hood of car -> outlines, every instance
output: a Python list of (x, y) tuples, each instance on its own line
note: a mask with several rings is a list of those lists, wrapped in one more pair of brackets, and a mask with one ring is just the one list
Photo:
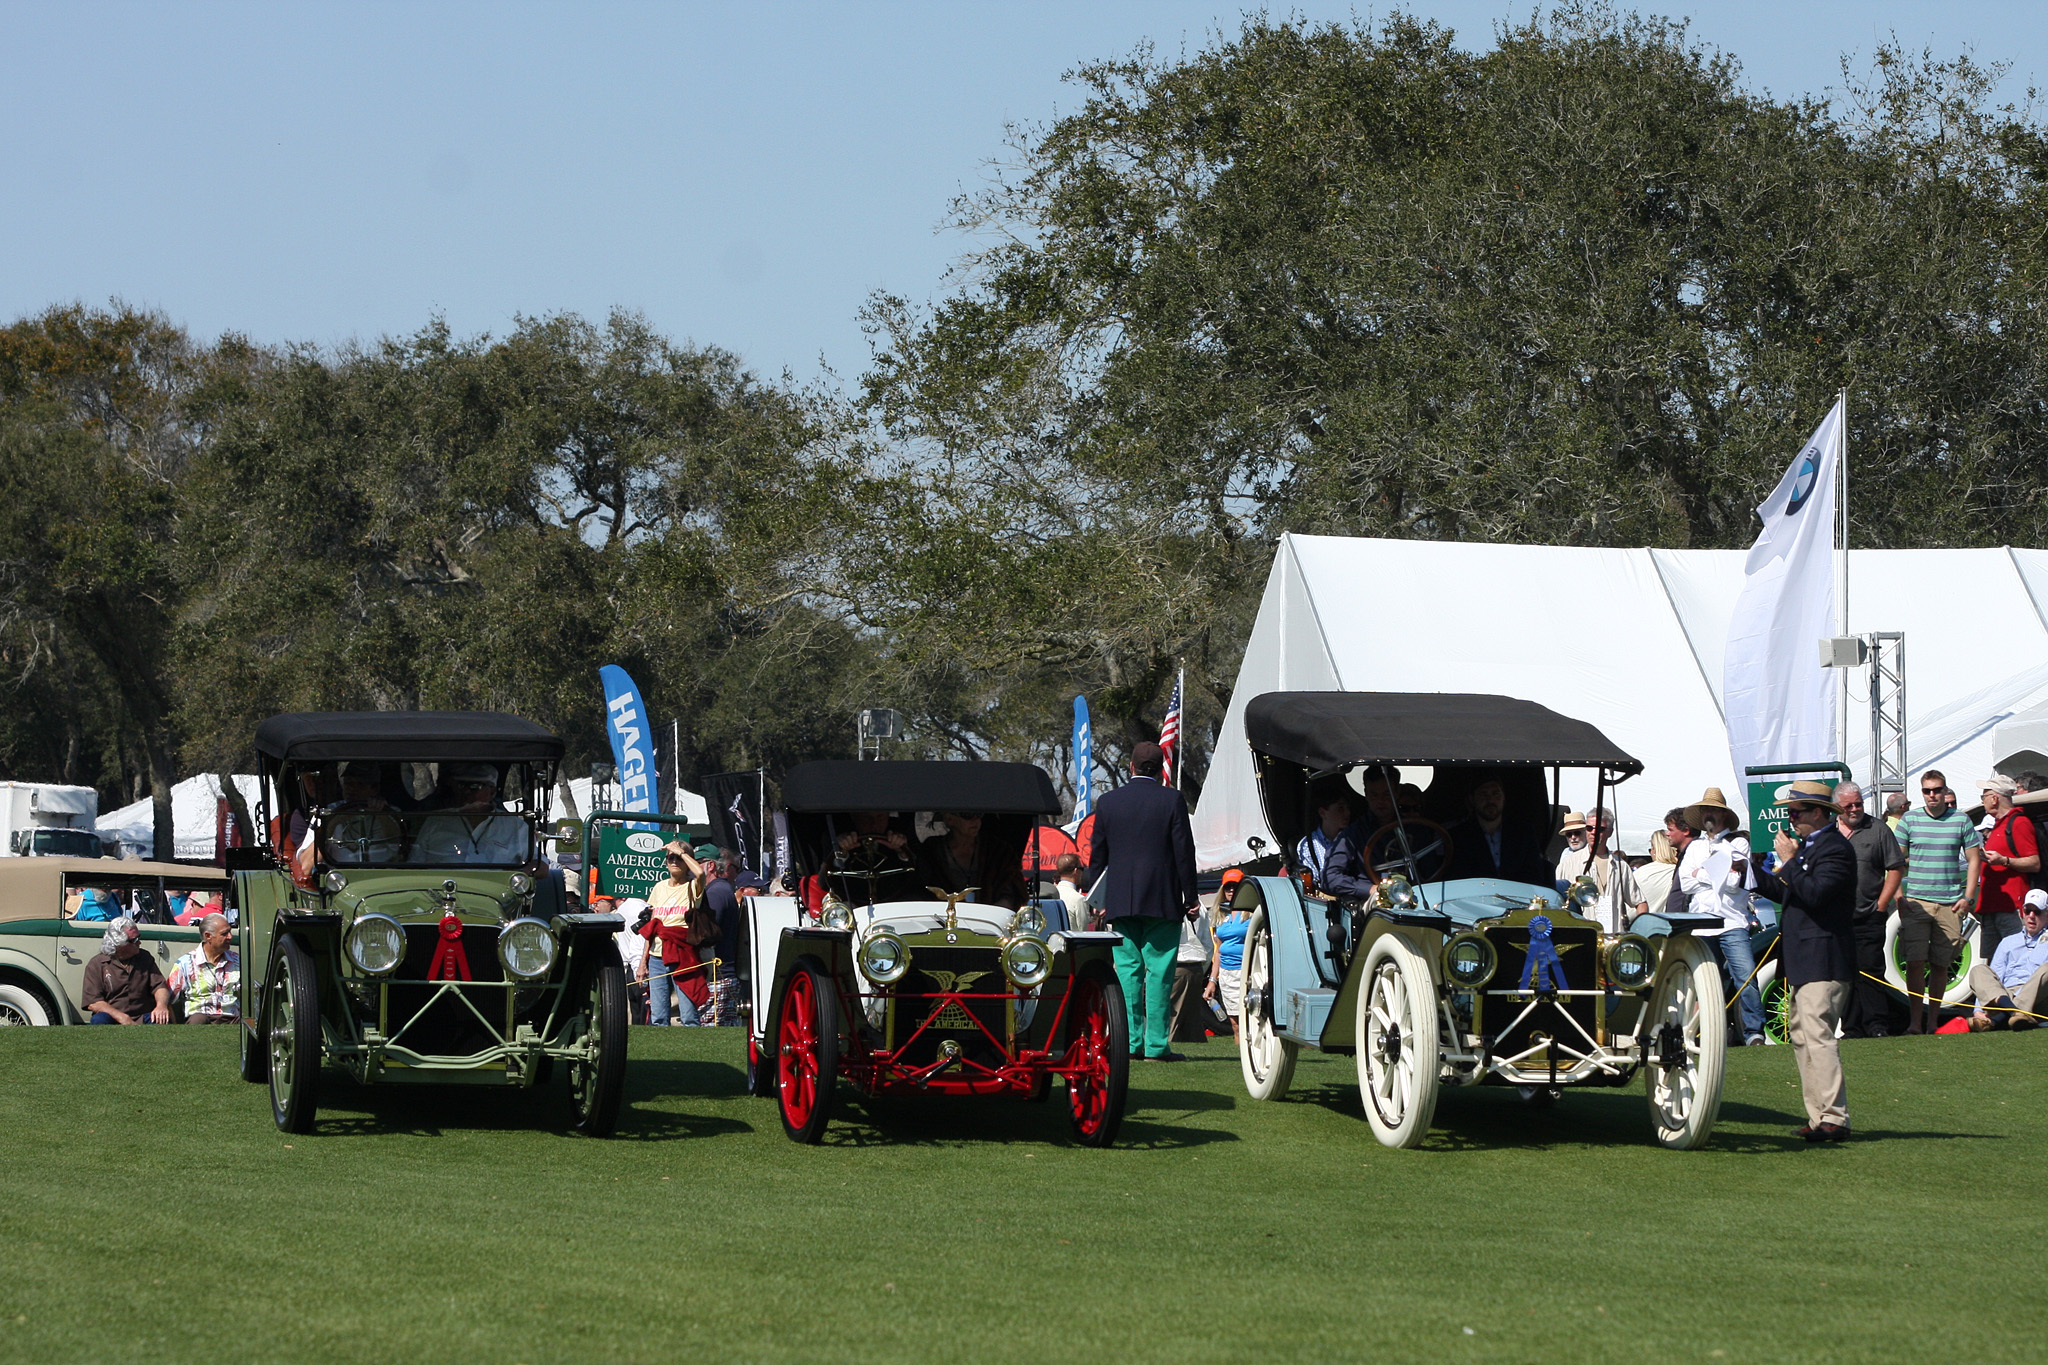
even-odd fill
[[(862, 933), (885, 928), (906, 938), (945, 931), (949, 921), (949, 907), (945, 901), (898, 901), (854, 908), (855, 920)], [(957, 932), (999, 939), (1009, 933), (1014, 912), (1004, 907), (961, 902), (951, 907), (951, 922)]]

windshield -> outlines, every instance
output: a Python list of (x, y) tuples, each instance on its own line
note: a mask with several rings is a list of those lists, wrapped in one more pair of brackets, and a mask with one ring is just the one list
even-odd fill
[(289, 835), (294, 848), (301, 848), (309, 835), (317, 841), (319, 863), (338, 865), (520, 865), (537, 858), (535, 799), (545, 792), (550, 773), (524, 763), (452, 762), (356, 763), (300, 765), (285, 770), (291, 805)]
[(32, 853), (42, 856), (61, 856), (95, 858), (102, 856), (104, 849), (94, 832), (80, 829), (38, 829), (33, 831)]

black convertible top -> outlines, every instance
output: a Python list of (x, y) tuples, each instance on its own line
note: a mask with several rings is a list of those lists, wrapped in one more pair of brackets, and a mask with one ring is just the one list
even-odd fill
[(537, 724), (503, 713), (431, 711), (379, 711), (365, 712), (289, 713), (268, 718), (257, 727), (254, 743), (259, 753), (276, 760), (313, 761), (356, 759), (387, 761), (489, 760), (494, 761), (559, 761), (565, 749), (561, 740)]
[(1639, 773), (1643, 765), (1589, 724), (1563, 716), (1536, 703), (1498, 695), (1450, 693), (1276, 692), (1254, 697), (1245, 708), (1245, 735), (1253, 751), (1317, 772), (1376, 762), (1415, 766), (1520, 765), (1603, 768), (1629, 775)]
[(953, 810), (984, 814), (1059, 814), (1061, 805), (1049, 777), (1033, 764), (989, 761), (871, 761), (833, 760), (804, 763), (790, 770), (782, 782), (784, 806), (793, 812)]

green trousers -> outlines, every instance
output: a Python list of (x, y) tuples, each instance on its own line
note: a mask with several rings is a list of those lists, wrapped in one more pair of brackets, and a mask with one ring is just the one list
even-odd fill
[(1171, 1050), (1171, 993), (1182, 920), (1143, 916), (1129, 916), (1110, 921), (1111, 927), (1123, 936), (1114, 950), (1114, 962), (1127, 1007), (1130, 1052), (1134, 1056), (1161, 1058)]

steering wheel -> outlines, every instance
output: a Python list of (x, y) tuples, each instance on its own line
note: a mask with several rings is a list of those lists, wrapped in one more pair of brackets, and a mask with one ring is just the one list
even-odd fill
[[(1365, 839), (1361, 851), (1370, 878), (1376, 882), (1386, 875), (1398, 873), (1414, 884), (1441, 880), (1452, 859), (1453, 841), (1445, 827), (1428, 819), (1410, 818), (1402, 822), (1390, 822), (1381, 826)], [(1404, 854), (1401, 842), (1401, 827), (1406, 826), (1411, 854)]]

